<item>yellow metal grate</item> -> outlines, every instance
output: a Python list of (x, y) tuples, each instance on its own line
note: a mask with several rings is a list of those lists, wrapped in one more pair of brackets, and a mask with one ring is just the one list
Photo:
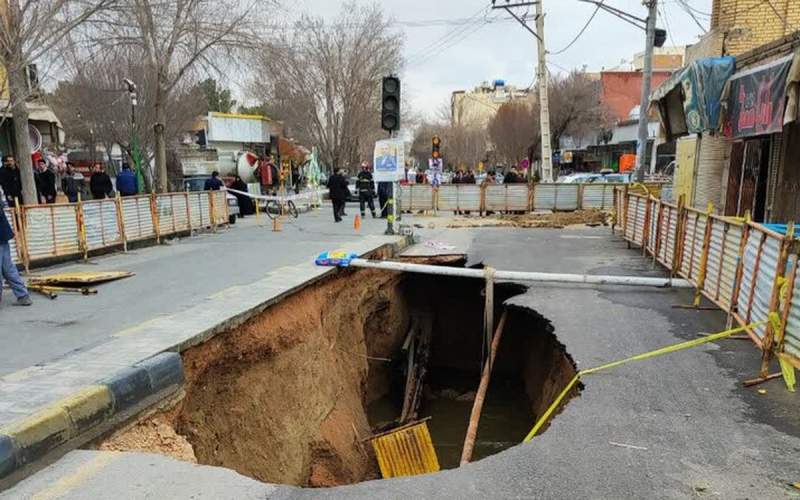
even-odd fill
[(426, 421), (422, 421), (409, 424), (376, 436), (370, 439), (378, 460), (379, 465), (383, 478), (410, 476), (436, 472), (440, 470), (439, 464)]
[(100, 272), (70, 272), (46, 275), (32, 276), (28, 279), (30, 283), (42, 285), (96, 284), (117, 280), (129, 277), (135, 274), (130, 272), (108, 271), (102, 271)]

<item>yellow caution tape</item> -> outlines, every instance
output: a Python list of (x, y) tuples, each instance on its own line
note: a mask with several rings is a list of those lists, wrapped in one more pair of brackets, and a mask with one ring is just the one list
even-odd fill
[(796, 382), (795, 371), (794, 366), (782, 357), (778, 356), (779, 361), (783, 378), (788, 390), (791, 392), (795, 392)]
[(764, 320), (758, 322), (706, 336), (693, 340), (675, 344), (620, 360), (584, 370), (578, 372), (561, 392), (547, 410), (538, 420), (532, 429), (522, 442), (529, 442), (541, 429), (560, 405), (563, 400), (583, 376), (614, 368), (635, 361), (640, 361), (679, 351), (695, 347), (728, 337), (734, 334), (763, 325), (768, 321)]

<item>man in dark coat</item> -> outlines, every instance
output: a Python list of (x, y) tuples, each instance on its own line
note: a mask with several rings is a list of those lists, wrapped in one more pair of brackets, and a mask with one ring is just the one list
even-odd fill
[[(240, 211), (240, 216), (242, 217), (253, 214), (255, 212), (254, 203), (251, 197), (245, 194), (235, 192), (231, 193), (236, 197)], [(248, 185), (242, 180), (240, 176), (236, 175), (234, 180), (230, 186), (230, 189), (243, 192), (248, 192)]]
[(21, 175), (13, 156), (8, 155), (3, 158), (3, 164), (0, 168), (0, 187), (5, 193), (5, 197), (9, 206), (13, 207), (15, 203), (15, 199), (22, 201), (22, 192)]
[(111, 180), (104, 170), (103, 164), (98, 162), (99, 163), (95, 163), (92, 175), (90, 179), (90, 189), (93, 199), (103, 199), (109, 197), (113, 190), (113, 185)]
[(6, 216), (3, 190), (0, 188), (0, 300), (2, 296), (3, 281), (8, 282), (13, 293), (17, 299), (16, 305), (29, 306), (32, 304), (29, 293), (24, 282), (20, 276), (17, 267), (12, 261), (10, 243), (9, 243), (14, 237), (14, 232)]
[(220, 190), (223, 186), (222, 182), (219, 178), (219, 174), (217, 171), (213, 171), (211, 177), (205, 181), (204, 186), (204, 190), (209, 191), (216, 191)]
[(54, 172), (48, 169), (47, 165), (45, 160), (41, 159), (37, 161), (37, 166), (34, 174), (39, 200), (43, 204), (51, 204), (55, 203), (56, 195), (56, 181)]
[(341, 222), (349, 192), (348, 187), (348, 181), (343, 174), (342, 170), (338, 170), (329, 178), (328, 183), (329, 192), (333, 207), (334, 219), (336, 223)]

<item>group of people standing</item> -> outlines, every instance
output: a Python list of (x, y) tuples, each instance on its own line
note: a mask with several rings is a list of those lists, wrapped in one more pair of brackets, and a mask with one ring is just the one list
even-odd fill
[[(51, 204), (56, 203), (59, 186), (61, 191), (70, 203), (78, 202), (79, 197), (86, 197), (86, 184), (84, 175), (77, 170), (72, 162), (66, 162), (66, 169), (58, 183), (55, 170), (50, 168), (44, 159), (38, 159), (34, 166), (34, 178), (37, 195), (37, 203), (42, 204)], [(14, 157), (6, 154), (0, 167), (0, 186), (5, 194), (4, 199), (12, 207), (17, 203), (23, 203), (21, 173)], [(104, 163), (97, 162), (92, 165), (92, 172), (88, 185), (88, 191), (92, 199), (103, 199), (114, 196), (114, 184), (111, 178), (105, 171)], [(139, 193), (139, 183), (137, 177), (128, 164), (124, 163), (116, 179), (116, 190), (123, 196), (131, 196)]]
[[(369, 164), (365, 161), (361, 165), (361, 169), (356, 179), (356, 187), (358, 194), (360, 213), (362, 218), (366, 216), (366, 208), (368, 207), (373, 218), (384, 218), (388, 216), (388, 201), (391, 196), (391, 182), (379, 182), (377, 188), (377, 194), (375, 180)], [(344, 210), (347, 201), (350, 196), (349, 187), (349, 182), (343, 169), (338, 169), (329, 178), (327, 183), (332, 204), (335, 222), (341, 222), (343, 216), (347, 215)], [(375, 200), (376, 194), (380, 205), (376, 211)]]

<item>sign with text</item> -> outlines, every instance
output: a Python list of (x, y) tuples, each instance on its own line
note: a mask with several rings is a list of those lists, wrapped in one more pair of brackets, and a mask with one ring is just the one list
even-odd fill
[(739, 138), (780, 132), (783, 127), (783, 119), (785, 104), (785, 85), (792, 60), (790, 56), (778, 60), (768, 65), (762, 66), (736, 74), (730, 81), (728, 105), (729, 109), (728, 119), (725, 125), (724, 131), (726, 136), (732, 138)]
[(404, 142), (400, 139), (388, 139), (376, 141), (374, 152), (374, 178), (375, 182), (395, 182), (403, 179), (405, 161), (404, 150)]

